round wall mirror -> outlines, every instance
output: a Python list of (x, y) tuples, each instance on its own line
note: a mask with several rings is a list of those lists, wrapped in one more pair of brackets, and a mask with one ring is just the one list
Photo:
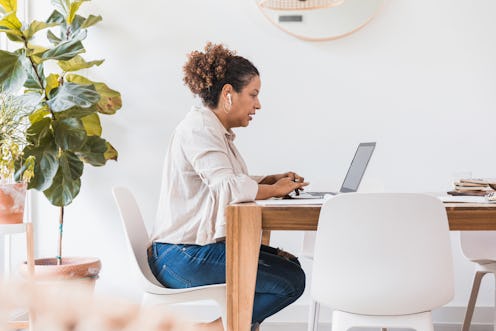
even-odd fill
[(320, 41), (337, 39), (351, 34), (362, 28), (376, 16), (383, 4), (384, 0), (255, 0), (259, 8), (266, 17), (270, 21), (279, 28), (288, 33), (303, 40)]

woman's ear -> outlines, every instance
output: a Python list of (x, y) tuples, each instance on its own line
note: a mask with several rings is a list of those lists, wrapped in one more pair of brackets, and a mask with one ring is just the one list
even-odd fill
[(225, 84), (222, 89), (221, 92), (222, 96), (226, 99), (231, 103), (232, 103), (232, 94), (234, 90), (231, 84)]

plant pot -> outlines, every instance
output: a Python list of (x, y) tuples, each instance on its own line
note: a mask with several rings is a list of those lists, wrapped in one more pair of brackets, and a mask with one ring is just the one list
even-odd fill
[(24, 183), (16, 183), (14, 184), (4, 184), (0, 185), (0, 224), (18, 224), (23, 223), (24, 209), (27, 185)]
[[(34, 272), (34, 277), (36, 281), (81, 281), (93, 287), (96, 280), (101, 269), (101, 262), (98, 258), (90, 257), (63, 257), (61, 265), (57, 265), (57, 261), (56, 258), (47, 258), (35, 259)], [(28, 274), (26, 261), (21, 267), (21, 273), (25, 276)]]

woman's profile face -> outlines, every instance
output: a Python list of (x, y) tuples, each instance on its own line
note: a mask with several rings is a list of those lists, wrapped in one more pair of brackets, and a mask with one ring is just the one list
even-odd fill
[(256, 112), (261, 106), (258, 97), (260, 91), (261, 85), (260, 77), (257, 75), (252, 77), (248, 84), (238, 93), (233, 90), (232, 97), (232, 107), (228, 114), (229, 126), (231, 127), (244, 127), (248, 126)]

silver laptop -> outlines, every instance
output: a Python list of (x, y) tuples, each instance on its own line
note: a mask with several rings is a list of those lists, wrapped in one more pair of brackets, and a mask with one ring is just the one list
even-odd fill
[(324, 198), (325, 195), (335, 195), (341, 193), (356, 192), (360, 184), (368, 164), (375, 148), (376, 144), (375, 142), (369, 142), (365, 143), (360, 143), (351, 162), (339, 192), (323, 192), (301, 191), (299, 195), (296, 195), (293, 191), (287, 198), (300, 199), (317, 199)]

